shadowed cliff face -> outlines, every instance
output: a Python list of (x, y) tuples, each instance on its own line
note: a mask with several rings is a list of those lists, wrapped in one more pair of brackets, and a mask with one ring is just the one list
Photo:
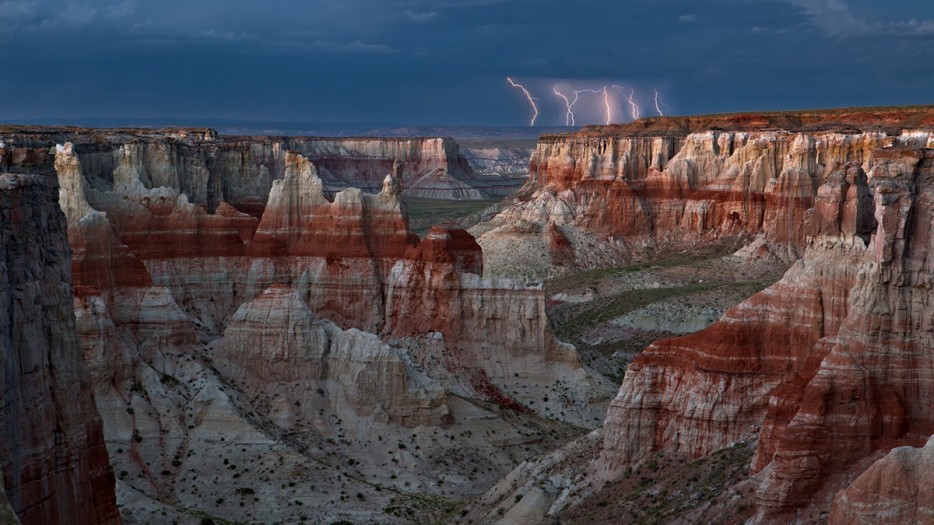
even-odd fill
[(119, 523), (114, 491), (114, 476), (108, 461), (101, 421), (94, 407), (92, 389), (75, 328), (70, 270), (70, 251), (67, 243), (64, 217), (58, 207), (55, 181), (48, 176), (0, 174), (0, 305), (0, 358), (3, 362), (0, 384), (3, 389), (0, 407), (0, 455), (6, 499), (23, 524)]

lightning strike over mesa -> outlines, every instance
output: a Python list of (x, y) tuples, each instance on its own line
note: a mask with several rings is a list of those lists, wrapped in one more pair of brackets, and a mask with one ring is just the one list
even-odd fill
[(574, 114), (572, 109), (574, 105), (579, 100), (579, 95), (577, 91), (573, 92), (574, 97), (573, 101), (570, 101), (567, 96), (558, 91), (557, 87), (554, 87), (553, 90), (554, 94), (559, 97), (563, 100), (566, 106), (566, 121), (565, 126), (575, 126), (575, 119)]
[[(627, 122), (639, 120), (643, 111), (640, 102), (649, 102), (638, 98), (634, 87), (629, 84), (604, 84), (596, 89), (587, 88), (581, 89), (573, 89), (578, 81), (565, 79), (549, 86), (554, 94), (563, 104), (565, 121), (564, 126), (577, 126), (577, 120), (588, 121), (581, 124), (588, 124), (596, 120), (603, 125), (611, 125), (615, 122)], [(543, 115), (549, 118), (550, 108), (558, 106), (533, 96), (530, 90), (547, 89), (540, 81), (536, 84), (536, 80), (526, 80), (523, 85), (515, 81), (510, 77), (506, 77), (508, 84), (522, 92), (532, 110), (529, 126), (534, 127)], [(663, 95), (656, 87), (652, 87), (653, 92), (652, 107), (658, 116), (664, 116), (671, 109), (663, 102)], [(602, 102), (596, 96), (594, 102), (586, 101), (587, 95), (602, 95)], [(629, 111), (625, 113), (624, 102), (629, 105)], [(616, 90), (620, 92), (621, 96), (615, 94)]]
[(533, 110), (533, 115), (530, 122), (530, 127), (533, 127), (538, 116), (539, 112), (533, 98), (528, 90), (522, 85), (515, 82), (509, 77), (507, 77), (507, 80), (512, 87), (520, 89), (523, 93), (527, 99)]
[[(635, 91), (631, 86), (621, 86), (614, 84), (613, 88), (620, 90), (626, 97), (631, 109), (631, 115), (634, 121), (640, 119), (640, 109), (633, 99), (634, 99)], [(630, 89), (628, 95), (626, 93), (626, 88)]]
[(605, 124), (610, 126), (612, 119), (612, 115), (611, 106), (609, 98), (609, 94), (608, 90), (606, 86), (604, 86), (602, 92), (603, 90), (605, 108), (606, 112), (606, 120)]

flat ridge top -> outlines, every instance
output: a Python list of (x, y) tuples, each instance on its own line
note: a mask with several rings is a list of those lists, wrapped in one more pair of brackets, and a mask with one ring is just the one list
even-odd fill
[(645, 137), (678, 136), (707, 131), (779, 131), (802, 132), (831, 132), (854, 133), (873, 131), (897, 134), (906, 129), (934, 130), (934, 105), (842, 108), (784, 111), (760, 111), (688, 116), (656, 116), (643, 118), (630, 123), (599, 126), (587, 126), (576, 132), (567, 134), (543, 135), (542, 139), (551, 139), (573, 137), (583, 138), (606, 137)]
[(104, 141), (163, 140), (167, 139), (188, 142), (208, 142), (229, 143), (263, 141), (293, 141), (310, 140), (339, 142), (376, 141), (399, 143), (405, 142), (435, 140), (452, 141), (450, 137), (439, 135), (432, 136), (390, 137), (371, 136), (279, 135), (221, 134), (216, 129), (208, 127), (163, 127), (159, 128), (137, 127), (96, 127), (74, 126), (55, 126), (20, 124), (0, 124), (0, 136), (27, 136), (52, 141), (72, 141), (89, 142)]
[[(707, 131), (768, 131), (856, 133), (874, 131), (896, 134), (905, 129), (934, 130), (934, 105), (915, 105), (909, 106), (854, 107), (779, 111), (755, 111), (683, 116), (653, 116), (622, 124), (586, 126), (574, 132), (541, 134), (544, 140), (572, 137), (586, 138), (603, 137), (647, 137), (678, 136)], [(0, 124), (0, 135), (35, 135), (61, 138), (83, 136), (94, 140), (171, 138), (175, 140), (233, 142), (259, 140), (379, 140), (396, 142), (444, 138), (444, 136), (395, 137), (296, 135), (255, 135), (221, 134), (211, 127), (101, 127)]]

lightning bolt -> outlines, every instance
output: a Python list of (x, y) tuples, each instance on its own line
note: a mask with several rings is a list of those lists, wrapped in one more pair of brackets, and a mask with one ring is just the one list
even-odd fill
[(606, 125), (610, 125), (612, 118), (612, 114), (610, 102), (609, 97), (609, 93), (605, 85), (603, 88), (604, 101), (606, 112)]
[(558, 91), (557, 87), (554, 87), (553, 90), (554, 94), (559, 97), (563, 100), (566, 106), (566, 126), (575, 126), (575, 117), (572, 109), (574, 105), (578, 101), (579, 97), (579, 93), (576, 91), (573, 92), (574, 97), (573, 101), (570, 101), (567, 96)]
[(654, 94), (654, 96), (655, 108), (659, 116), (664, 116), (664, 114), (661, 109), (660, 106), (660, 97), (658, 92), (657, 89), (653, 88)]
[(509, 77), (507, 77), (507, 80), (512, 87), (520, 89), (523, 93), (527, 99), (532, 108), (534, 113), (531, 119), (530, 123), (530, 127), (534, 126), (536, 120), (538, 116), (539, 112), (533, 98), (527, 89), (522, 85), (515, 82)]
[[(612, 88), (619, 89), (626, 97), (631, 109), (631, 115), (634, 121), (640, 119), (640, 110), (639, 106), (635, 103), (633, 99), (634, 95), (634, 89), (630, 86), (621, 86), (614, 84)], [(629, 93), (627, 96), (625, 90), (627, 88), (629, 89)]]

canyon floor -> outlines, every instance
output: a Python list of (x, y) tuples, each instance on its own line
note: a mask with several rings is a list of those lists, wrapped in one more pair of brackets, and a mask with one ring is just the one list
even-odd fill
[(456, 201), (440, 199), (429, 199), (408, 197), (403, 199), (408, 211), (409, 227), (413, 233), (424, 236), (432, 226), (443, 224), (452, 224), (464, 228), (473, 226), (489, 210), (494, 209), (502, 201), (498, 199), (493, 199), (469, 201)]
[(734, 241), (713, 243), (688, 252), (659, 254), (648, 261), (624, 266), (573, 272), (545, 281), (544, 288), (549, 301), (548, 315), (558, 338), (575, 345), (592, 366), (618, 381), (633, 358), (647, 346), (657, 340), (691, 333), (704, 329), (718, 319), (725, 311), (777, 281), (787, 269), (787, 264), (775, 259), (751, 259), (733, 254), (740, 243)]

